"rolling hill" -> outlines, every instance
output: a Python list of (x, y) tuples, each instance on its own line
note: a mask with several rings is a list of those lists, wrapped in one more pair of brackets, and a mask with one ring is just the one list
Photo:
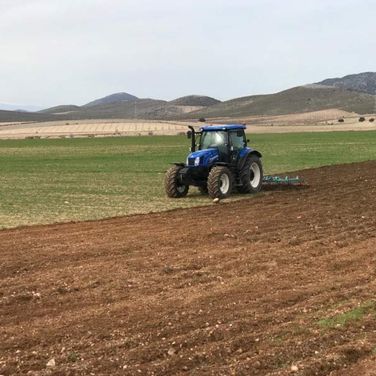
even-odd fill
[(126, 101), (134, 101), (138, 99), (139, 98), (135, 96), (124, 92), (120, 93), (117, 93), (106, 96), (102, 98), (97, 99), (86, 104), (82, 107), (93, 107), (99, 105), (103, 105), (115, 103), (118, 103)]
[(317, 111), (329, 109), (336, 109), (361, 114), (376, 113), (376, 73), (366, 72), (360, 74), (325, 80), (319, 83), (296, 87), (273, 94), (247, 96), (222, 102), (212, 97), (195, 95), (186, 96), (170, 101), (146, 98), (141, 99), (127, 93), (116, 93), (90, 102), (83, 106), (69, 105), (57, 106), (43, 110), (37, 113), (25, 113), (9, 111), (0, 111), (0, 122), (29, 121), (63, 120), (104, 119), (138, 119), (177, 120), (196, 119), (200, 117), (215, 118), (231, 118), (251, 116), (274, 115), (281, 115)]
[(319, 85), (330, 86), (369, 94), (376, 95), (376, 72), (364, 72), (364, 73), (348, 75), (344, 77), (340, 78), (333, 78), (324, 80), (318, 83)]
[(212, 97), (195, 95), (191, 95), (189, 96), (185, 96), (174, 100), (169, 102), (170, 104), (184, 106), (198, 106), (207, 107), (220, 103), (222, 102)]
[(223, 102), (205, 109), (187, 114), (187, 117), (231, 117), (261, 115), (279, 115), (302, 112), (308, 112), (334, 108), (350, 112), (365, 113), (372, 113), (375, 109), (375, 96), (363, 93), (353, 92), (348, 90), (316, 85), (308, 85), (293, 88), (275, 94), (251, 96), (239, 98)]
[(5, 122), (22, 122), (43, 121), (56, 120), (56, 116), (52, 115), (38, 113), (28, 112), (22, 112), (12, 111), (0, 110), (0, 123)]
[(57, 106), (53, 107), (43, 110), (39, 111), (39, 113), (50, 114), (65, 114), (67, 113), (79, 111), (81, 108), (81, 107), (74, 105), (60, 105), (62, 106)]

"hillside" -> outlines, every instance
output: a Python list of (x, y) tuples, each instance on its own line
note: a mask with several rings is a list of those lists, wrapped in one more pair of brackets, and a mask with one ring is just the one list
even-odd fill
[(79, 111), (81, 108), (81, 107), (74, 105), (59, 105), (61, 106), (57, 106), (46, 109), (39, 111), (39, 113), (52, 114), (63, 114), (75, 111)]
[(191, 96), (187, 96), (181, 97), (169, 102), (170, 104), (182, 106), (198, 106), (207, 107), (220, 103), (222, 102), (214, 98), (208, 96), (190, 95)]
[(161, 100), (145, 99), (136, 99), (136, 100), (111, 103), (86, 107), (82, 107), (80, 111), (71, 115), (75, 118), (81, 119), (110, 118), (150, 118), (149, 114), (154, 112), (157, 109), (164, 106), (167, 102)]
[(367, 72), (359, 74), (346, 76), (342, 78), (328, 79), (319, 83), (296, 87), (273, 94), (247, 96), (222, 102), (212, 97), (196, 95), (185, 96), (168, 102), (164, 100), (145, 98), (141, 99), (127, 93), (116, 93), (90, 102), (83, 106), (69, 105), (57, 106), (43, 110), (38, 113), (26, 113), (7, 111), (0, 111), (0, 122), (27, 121), (62, 120), (105, 119), (138, 119), (171, 120), (196, 119), (200, 117), (215, 118), (231, 118), (252, 116), (281, 115), (334, 109), (361, 114), (372, 113), (376, 112), (376, 73)]
[(124, 92), (120, 93), (117, 93), (106, 96), (85, 104), (84, 107), (91, 107), (99, 105), (104, 105), (113, 103), (117, 103), (125, 101), (133, 101), (138, 99), (139, 98), (135, 96)]
[(8, 111), (0, 110), (0, 123), (3, 122), (20, 122), (41, 121), (54, 120), (57, 118), (53, 115), (51, 115), (36, 113), (28, 112), (24, 112)]
[(171, 120), (196, 119), (200, 117), (215, 118), (221, 118), (242, 117), (260, 115), (281, 115), (316, 111), (328, 109), (335, 109), (362, 114), (375, 112), (376, 96), (333, 87), (318, 85), (307, 85), (286, 90), (275, 94), (248, 96), (214, 104), (206, 107), (197, 106), (198, 101), (181, 99), (169, 102), (155, 99), (140, 99), (80, 107), (72, 105), (66, 106), (58, 106), (35, 113), (23, 113), (8, 111), (0, 111), (0, 122), (23, 121), (68, 120), (99, 119), (142, 119)]
[[(209, 97), (189, 96), (177, 99), (170, 102), (153, 99), (140, 99), (86, 107), (82, 107), (77, 111), (62, 115), (71, 119), (120, 118), (155, 119), (195, 119), (199, 117), (233, 117), (259, 115), (281, 115), (293, 113), (308, 112), (335, 108), (349, 112), (364, 113), (374, 113), (375, 101), (375, 96), (333, 87), (328, 87), (316, 85), (308, 85), (293, 88), (274, 94), (249, 96), (221, 102)], [(216, 104), (208, 105), (209, 101)]]
[(340, 78), (332, 78), (324, 80), (316, 84), (322, 85), (329, 86), (351, 90), (359, 92), (363, 92), (369, 94), (376, 95), (376, 72), (364, 72), (364, 73), (348, 75), (344, 77)]
[(374, 111), (375, 103), (375, 96), (367, 94), (354, 92), (342, 89), (327, 87), (322, 87), (315, 85), (297, 87), (274, 94), (266, 95), (260, 95), (244, 97), (223, 102), (205, 109), (187, 114), (187, 117), (230, 117), (260, 115), (280, 115), (292, 113), (316, 111), (326, 109), (335, 108), (346, 111), (361, 113), (370, 113)]

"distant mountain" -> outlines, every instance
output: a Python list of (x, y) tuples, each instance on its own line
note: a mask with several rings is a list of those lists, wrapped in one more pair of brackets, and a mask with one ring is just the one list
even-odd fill
[(93, 101), (88, 103), (82, 107), (91, 107), (99, 105), (103, 105), (122, 102), (127, 101), (133, 101), (138, 99), (138, 97), (132, 95), (124, 92), (120, 93), (117, 93), (110, 95), (104, 97)]
[(222, 102), (214, 98), (208, 96), (190, 95), (188, 96), (181, 97), (169, 102), (170, 104), (184, 106), (198, 106), (207, 107), (220, 103)]
[(376, 72), (363, 72), (365, 73), (354, 74), (345, 76), (341, 78), (332, 78), (324, 80), (316, 84), (321, 85), (335, 87), (354, 91), (367, 93), (369, 94), (376, 95)]
[(226, 101), (216, 105), (184, 115), (186, 118), (211, 117), (232, 117), (260, 115), (280, 115), (294, 113), (315, 111), (334, 108), (350, 112), (365, 113), (371, 113), (375, 111), (375, 103), (376, 97), (372, 95), (347, 90), (338, 88), (315, 85), (306, 85), (297, 87), (273, 94), (249, 96)]
[(42, 106), (28, 105), (12, 104), (0, 103), (0, 110), (9, 111), (14, 111), (23, 112), (27, 111), (32, 112), (41, 110), (43, 108)]
[(88, 119), (101, 118), (105, 119), (110, 118), (114, 119), (123, 118), (142, 118), (146, 119), (153, 118), (151, 114), (155, 113), (157, 109), (162, 108), (166, 105), (167, 101), (148, 99), (136, 99), (136, 100), (116, 102), (91, 106), (83, 106), (77, 113), (73, 113), (70, 115), (74, 120), (75, 118), (82, 119)]
[(78, 111), (82, 108), (81, 107), (74, 105), (59, 105), (61, 106), (57, 106), (49, 108), (39, 111), (39, 113), (52, 114), (64, 114), (72, 112)]
[(127, 93), (117, 93), (93, 101), (83, 106), (69, 105), (56, 106), (34, 113), (27, 113), (11, 111), (0, 111), (0, 122), (27, 121), (68, 120), (101, 119), (144, 119), (167, 120), (188, 120), (202, 118), (238, 118), (250, 116), (279, 115), (334, 109), (361, 114), (376, 113), (376, 73), (368, 72), (341, 78), (324, 80), (319, 83), (296, 87), (273, 94), (247, 96), (222, 102), (214, 98), (206, 96), (191, 95), (168, 101), (147, 98), (141, 99)]
[(32, 112), (22, 112), (12, 111), (0, 110), (0, 125), (2, 121), (3, 122), (21, 122), (38, 121), (57, 120), (59, 120), (54, 117), (52, 119), (51, 115), (46, 115), (38, 113)]

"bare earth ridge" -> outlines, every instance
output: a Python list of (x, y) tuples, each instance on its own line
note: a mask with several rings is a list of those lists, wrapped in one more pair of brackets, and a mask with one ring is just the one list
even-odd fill
[(0, 231), (0, 375), (161, 375), (180, 374), (205, 375), (374, 375), (376, 371), (376, 297), (376, 161), (302, 171), (310, 187), (271, 190), (238, 202), (146, 215), (140, 215), (93, 222), (31, 227)]

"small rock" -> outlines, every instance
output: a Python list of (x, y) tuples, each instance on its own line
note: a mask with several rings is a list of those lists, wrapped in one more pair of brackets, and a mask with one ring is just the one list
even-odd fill
[(41, 294), (39, 292), (35, 292), (33, 291), (32, 293), (33, 297), (38, 298), (36, 299), (40, 299), (41, 298)]
[(260, 361), (256, 361), (253, 363), (253, 367), (256, 368), (256, 369), (261, 367), (261, 362)]
[(171, 356), (173, 356), (175, 353), (175, 349), (171, 347), (168, 351), (168, 355)]
[(213, 200), (213, 204), (214, 203), (216, 204), (220, 202), (220, 199), (218, 198), (214, 198)]
[(299, 369), (297, 365), (292, 365), (291, 367), (291, 371), (294, 372), (298, 372)]
[(54, 358), (50, 359), (47, 363), (46, 366), (52, 368), (56, 366), (56, 363)]

